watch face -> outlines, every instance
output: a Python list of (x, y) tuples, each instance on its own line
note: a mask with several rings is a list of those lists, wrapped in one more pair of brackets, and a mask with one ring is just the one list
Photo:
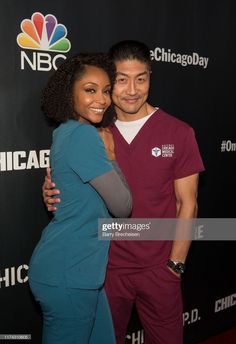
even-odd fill
[(185, 268), (183, 263), (177, 263), (175, 267), (175, 271), (179, 273), (183, 273), (185, 269), (183, 268)]
[(167, 263), (167, 267), (168, 266), (175, 272), (180, 274), (184, 273), (185, 269), (185, 264), (181, 262), (175, 262), (169, 259)]

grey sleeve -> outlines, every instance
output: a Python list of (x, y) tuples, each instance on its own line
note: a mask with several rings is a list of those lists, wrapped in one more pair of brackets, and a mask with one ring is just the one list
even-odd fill
[(93, 179), (89, 182), (95, 189), (100, 195), (103, 199), (109, 211), (113, 216), (118, 217), (128, 217), (132, 209), (132, 197), (129, 189), (125, 179), (118, 165), (114, 160), (112, 162), (114, 169), (104, 174)]

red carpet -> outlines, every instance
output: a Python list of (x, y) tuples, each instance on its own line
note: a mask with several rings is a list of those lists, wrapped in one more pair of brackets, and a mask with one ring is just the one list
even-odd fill
[(232, 329), (227, 331), (219, 335), (212, 337), (205, 341), (198, 343), (201, 344), (236, 344), (236, 328), (234, 328)]

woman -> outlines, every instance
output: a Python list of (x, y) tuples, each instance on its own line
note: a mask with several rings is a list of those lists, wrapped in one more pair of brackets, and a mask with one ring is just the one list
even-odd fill
[(53, 178), (61, 192), (62, 203), (58, 205), (53, 219), (44, 230), (41, 238), (32, 255), (29, 272), (29, 280), (31, 289), (36, 299), (40, 303), (44, 317), (43, 334), (43, 343), (47, 344), (74, 343), (85, 344), (89, 343), (106, 344), (115, 343), (112, 323), (108, 305), (103, 287), (109, 245), (109, 241), (99, 241), (97, 233), (98, 229), (98, 218), (105, 218), (110, 217), (109, 211), (115, 217), (127, 217), (131, 210), (131, 196), (124, 180), (116, 164), (112, 136), (109, 131), (100, 129), (102, 138), (105, 143), (106, 149), (95, 127), (103, 120), (111, 103), (110, 94), (116, 70), (105, 54), (79, 54), (78, 56), (67, 59), (52, 76), (43, 92), (43, 109), (49, 118), (61, 124), (53, 133), (53, 141), (50, 158)]

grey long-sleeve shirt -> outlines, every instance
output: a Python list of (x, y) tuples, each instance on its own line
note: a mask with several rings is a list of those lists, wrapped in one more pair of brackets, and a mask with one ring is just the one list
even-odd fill
[(112, 161), (112, 166), (113, 164), (114, 169), (102, 175), (97, 177), (90, 181), (90, 183), (100, 195), (103, 199), (109, 211), (113, 216), (122, 218), (128, 217), (132, 209), (132, 198), (131, 193), (124, 177), (116, 161)]

